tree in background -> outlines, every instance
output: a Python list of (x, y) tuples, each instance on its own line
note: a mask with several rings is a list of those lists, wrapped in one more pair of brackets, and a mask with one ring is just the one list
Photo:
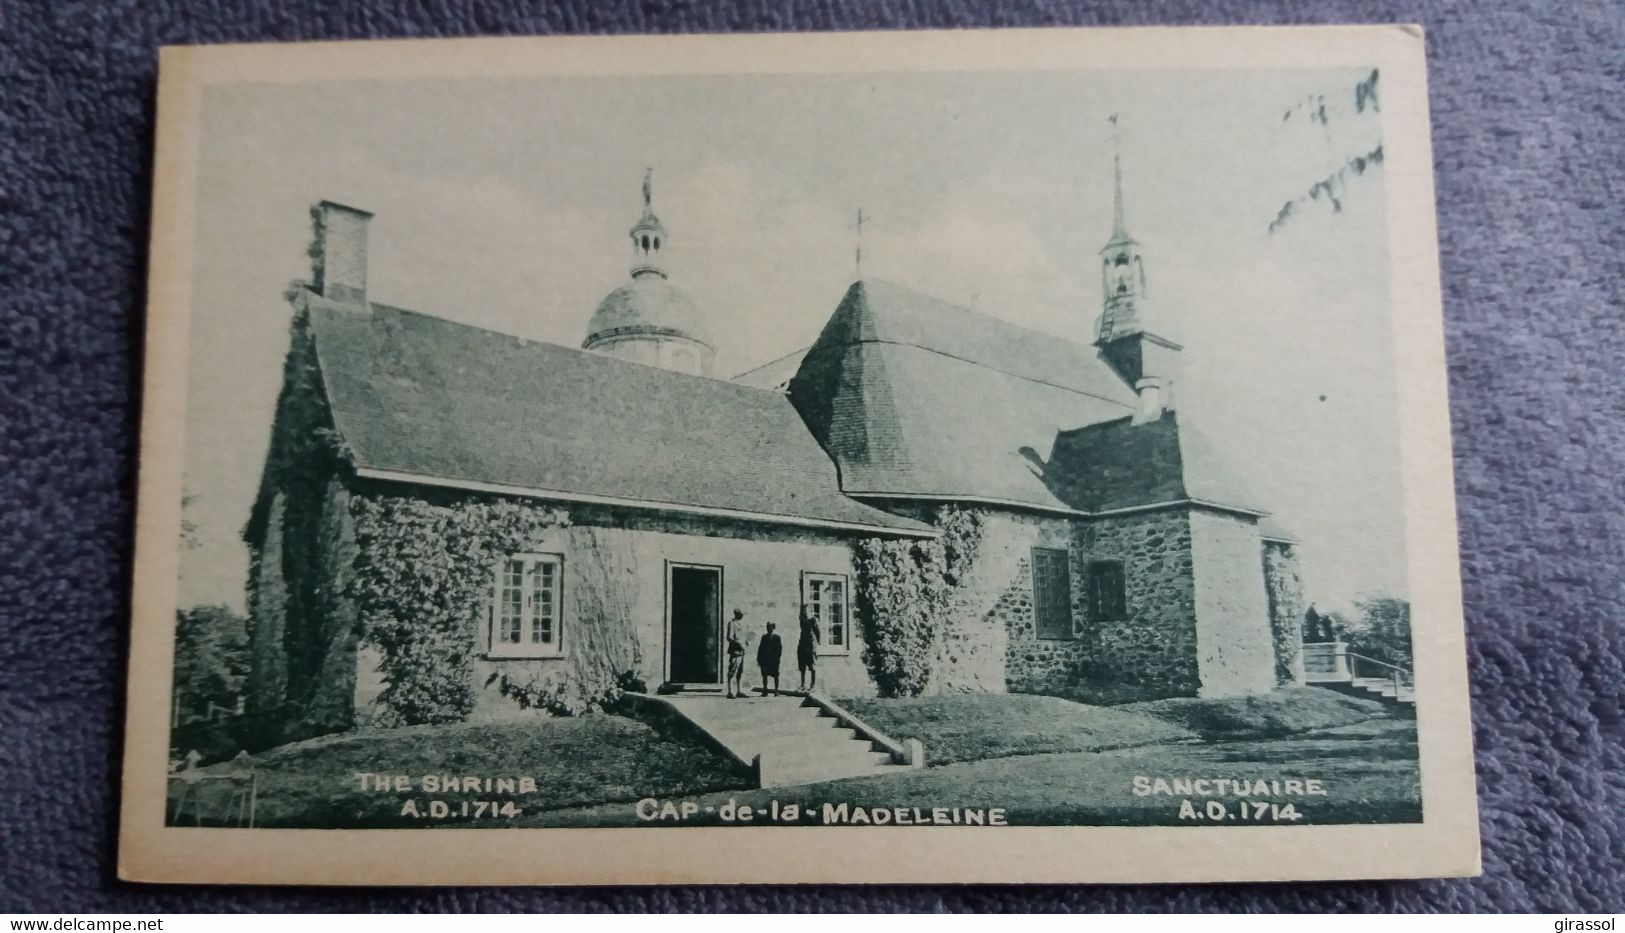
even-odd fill
[(1351, 623), (1346, 639), (1354, 652), (1409, 669), (1413, 667), (1412, 640), (1410, 618), (1410, 603), (1406, 600), (1389, 596), (1376, 596), (1362, 599), (1356, 603), (1358, 618)]
[(236, 710), (248, 669), (247, 621), (222, 604), (181, 609), (177, 614), (174, 679), (175, 721), (180, 724), (232, 714)]
[[(177, 726), (196, 721), (213, 719), (223, 710), (236, 711), (248, 669), (248, 622), (225, 605), (195, 606), (178, 611), (175, 641), (172, 724)], [(203, 544), (196, 524), (187, 513), (198, 501), (194, 494), (182, 494), (179, 546), (184, 550), (197, 550)]]

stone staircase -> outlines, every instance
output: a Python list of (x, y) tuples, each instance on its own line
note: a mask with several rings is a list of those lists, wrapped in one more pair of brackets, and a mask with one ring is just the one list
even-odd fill
[(1343, 642), (1322, 642), (1303, 644), (1303, 658), (1306, 683), (1364, 699), (1378, 700), (1402, 714), (1414, 715), (1416, 701), (1413, 674), (1409, 669), (1353, 652)]
[(1415, 708), (1415, 691), (1413, 686), (1401, 683), (1397, 685), (1394, 679), (1379, 677), (1356, 677), (1348, 681), (1349, 693), (1366, 698), (1379, 700), (1390, 705)]
[(924, 764), (917, 743), (902, 744), (882, 735), (824, 697), (792, 694), (731, 699), (719, 694), (683, 694), (658, 698), (743, 763), (754, 768), (761, 787), (774, 787), (860, 776), (900, 773)]
[(1309, 685), (1333, 690), (1348, 696), (1377, 701), (1387, 706), (1392, 714), (1404, 717), (1414, 717), (1416, 700), (1414, 686), (1403, 682), (1397, 685), (1392, 677), (1359, 677), (1355, 676), (1338, 681), (1311, 681)]

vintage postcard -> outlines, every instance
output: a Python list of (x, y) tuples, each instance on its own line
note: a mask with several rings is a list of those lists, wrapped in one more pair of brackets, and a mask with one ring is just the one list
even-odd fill
[(1147, 882), (1475, 875), (1478, 851), (1422, 38), (1411, 26), (413, 41), (165, 49), (161, 65), (121, 874), (145, 882), (516, 884), (715, 882)]

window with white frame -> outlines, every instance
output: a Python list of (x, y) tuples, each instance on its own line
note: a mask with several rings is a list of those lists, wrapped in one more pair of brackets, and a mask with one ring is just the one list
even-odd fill
[(515, 657), (538, 657), (555, 656), (562, 653), (561, 609), (562, 558), (557, 555), (512, 555), (499, 563), (496, 576), (489, 651), (492, 656)]
[(843, 574), (805, 572), (803, 576), (803, 608), (817, 621), (822, 637), (820, 648), (824, 653), (847, 653), (850, 649), (851, 632), (847, 577)]

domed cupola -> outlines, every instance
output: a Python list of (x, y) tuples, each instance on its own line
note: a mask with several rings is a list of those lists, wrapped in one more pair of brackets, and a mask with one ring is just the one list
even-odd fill
[(652, 172), (646, 173), (643, 184), (643, 214), (629, 232), (632, 243), (631, 281), (617, 288), (602, 300), (591, 318), (583, 348), (643, 364), (698, 375), (709, 375), (714, 349), (704, 318), (687, 294), (669, 282), (662, 256), (668, 238), (665, 228), (652, 209)]

